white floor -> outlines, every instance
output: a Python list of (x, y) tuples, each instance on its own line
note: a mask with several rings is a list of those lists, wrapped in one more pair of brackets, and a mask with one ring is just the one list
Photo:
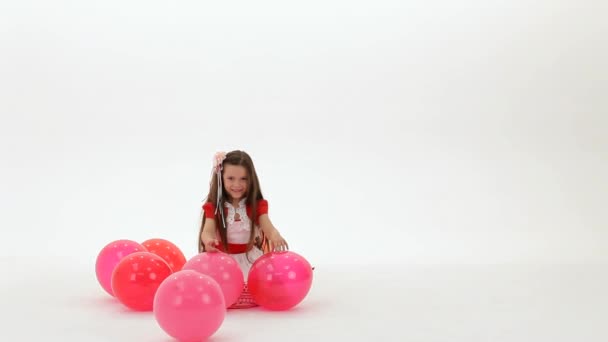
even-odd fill
[[(586, 341), (608, 341), (608, 265), (405, 265), (393, 267), (365, 266), (330, 266), (316, 265), (315, 279), (309, 296), (298, 307), (286, 312), (271, 312), (260, 309), (230, 310), (217, 333), (208, 340), (217, 342), (238, 341), (391, 341)], [(1, 318), (0, 341), (128, 341), (165, 342), (174, 341), (157, 326), (152, 313), (131, 312), (101, 290), (95, 279), (94, 271), (86, 267), (48, 260), (17, 262), (2, 258), (0, 264), (4, 272), (0, 289)]]

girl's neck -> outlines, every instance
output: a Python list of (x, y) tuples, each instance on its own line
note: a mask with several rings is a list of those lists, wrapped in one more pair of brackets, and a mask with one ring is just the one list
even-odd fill
[(243, 198), (237, 199), (236, 200), (231, 198), (229, 200), (232, 205), (234, 208), (238, 208), (239, 207), (239, 203), (243, 200)]

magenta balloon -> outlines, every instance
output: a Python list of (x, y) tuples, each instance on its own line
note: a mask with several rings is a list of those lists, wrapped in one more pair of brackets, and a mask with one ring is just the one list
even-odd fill
[(195, 271), (194, 270), (182, 270), (174, 273), (164, 280), (159, 287), (154, 298), (153, 310), (156, 321), (167, 334), (181, 341), (187, 342), (204, 340), (213, 334), (218, 330), (225, 318), (226, 308), (223, 295), (219, 286), (213, 278)]
[(237, 301), (242, 292), (244, 285), (244, 276), (236, 260), (229, 255), (221, 252), (215, 252), (209, 253), (203, 252), (193, 257), (185, 263), (182, 269), (187, 270), (193, 270), (211, 277), (219, 284), (225, 299), (226, 307), (229, 307)]
[(313, 278), (313, 274), (311, 266), (307, 260), (300, 255), (290, 251), (284, 252), (274, 252), (265, 254), (256, 260), (252, 266), (248, 276), (248, 287), (256, 303), (263, 307), (272, 310), (286, 310), (291, 308), (300, 303), (307, 295), (311, 287)]
[(112, 296), (114, 295), (111, 285), (112, 273), (119, 262), (126, 256), (133, 253), (146, 251), (146, 249), (143, 245), (131, 240), (122, 239), (113, 241), (106, 245), (99, 253), (97, 257), (95, 266), (97, 279), (100, 284), (105, 291)]

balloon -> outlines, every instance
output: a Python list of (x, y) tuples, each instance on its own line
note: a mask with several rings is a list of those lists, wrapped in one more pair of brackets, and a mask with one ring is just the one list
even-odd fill
[(112, 273), (117, 264), (126, 256), (136, 252), (146, 251), (146, 248), (137, 242), (130, 240), (122, 239), (120, 240), (116, 240), (107, 244), (99, 253), (97, 257), (95, 266), (97, 279), (104, 290), (110, 295), (114, 296), (111, 284)]
[(237, 301), (244, 287), (244, 276), (237, 262), (230, 255), (220, 252), (210, 252), (212, 253), (203, 252), (188, 260), (182, 270), (193, 270), (205, 275), (212, 277), (219, 285), (224, 296), (226, 307), (229, 307)]
[(216, 332), (224, 320), (226, 311), (226, 307), (220, 286), (212, 277), (190, 270), (182, 270), (172, 274), (160, 285), (154, 299), (154, 315), (157, 322), (167, 334), (181, 341), (202, 341)]
[(283, 252), (271, 252), (263, 255), (254, 262), (248, 275), (248, 286), (254, 300), (262, 307), (272, 310), (286, 310), (298, 304), (305, 298), (311, 287), (313, 275), (311, 266), (307, 260), (301, 256), (291, 251)]
[(121, 260), (114, 270), (112, 277), (112, 288), (115, 295), (121, 303), (130, 308), (139, 311), (152, 311), (152, 307), (155, 293), (160, 285), (172, 272), (168, 264), (160, 257), (154, 254), (147, 252), (138, 252), (129, 255)]
[(167, 240), (156, 238), (144, 241), (142, 244), (148, 251), (159, 256), (165, 260), (171, 268), (173, 272), (181, 270), (186, 261), (185, 257), (181, 250), (174, 244)]

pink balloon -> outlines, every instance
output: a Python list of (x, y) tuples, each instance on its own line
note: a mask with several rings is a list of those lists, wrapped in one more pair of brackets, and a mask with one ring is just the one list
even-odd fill
[(230, 255), (220, 252), (212, 252), (210, 253), (204, 252), (195, 256), (186, 262), (182, 269), (185, 270), (193, 270), (205, 275), (212, 277), (219, 285), (224, 296), (226, 307), (229, 307), (237, 301), (244, 287), (244, 276), (237, 262)]
[(290, 251), (284, 252), (274, 252), (265, 254), (256, 260), (252, 266), (248, 276), (248, 287), (256, 303), (265, 308), (272, 310), (286, 310), (292, 308), (303, 300), (308, 293), (311, 287), (313, 278), (313, 274), (311, 266), (307, 260), (302, 256)]
[(112, 274), (117, 264), (126, 256), (132, 253), (146, 251), (146, 249), (143, 245), (131, 240), (122, 239), (120, 240), (116, 240), (106, 245), (99, 253), (97, 257), (95, 266), (97, 279), (100, 284), (105, 291), (112, 296), (114, 295), (111, 285)]
[(154, 299), (153, 310), (156, 321), (167, 334), (181, 341), (187, 342), (194, 341), (201, 341), (209, 337), (217, 331), (225, 318), (226, 308), (223, 296), (219, 285), (210, 277), (192, 270), (182, 270), (172, 274), (162, 282), (157, 291)]

